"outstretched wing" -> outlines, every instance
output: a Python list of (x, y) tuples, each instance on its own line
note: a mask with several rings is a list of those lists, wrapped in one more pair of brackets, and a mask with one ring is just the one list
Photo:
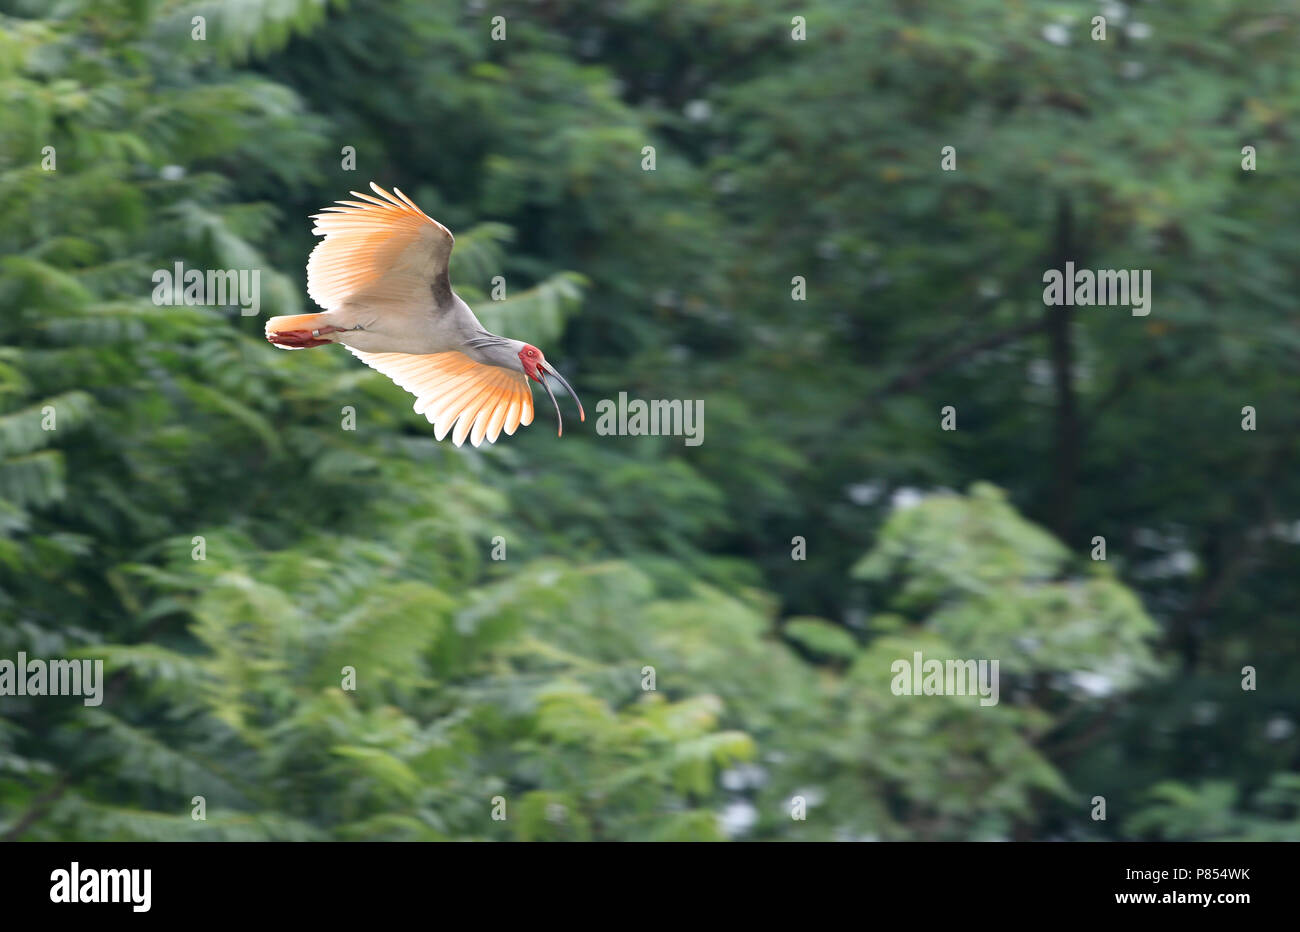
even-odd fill
[(342, 200), (314, 215), (313, 233), (325, 237), (314, 247), (307, 265), (307, 293), (325, 310), (336, 310), (351, 298), (365, 297), (370, 305), (417, 306), (428, 304), (430, 293), (438, 306), (452, 299), (447, 266), (455, 239), (443, 225), (428, 216), (397, 188), (391, 194), (372, 182), (371, 187), (380, 197), (350, 192), (358, 200)]
[(348, 346), (351, 352), (368, 365), (387, 376), (397, 385), (416, 396), (414, 411), (424, 414), (434, 426), (437, 439), (442, 440), (451, 430), (453, 441), (459, 448), (467, 437), (476, 448), (485, 440), (495, 442), (503, 429), (508, 436), (521, 425), (527, 426), (533, 421), (533, 396), (524, 373), (479, 363), (456, 351), (425, 355), (394, 353), (370, 353)]

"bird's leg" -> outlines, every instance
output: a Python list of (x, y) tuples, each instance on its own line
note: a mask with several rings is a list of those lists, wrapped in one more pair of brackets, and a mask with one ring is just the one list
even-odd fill
[(273, 336), (268, 336), (268, 340), (279, 347), (296, 349), (301, 348), (308, 348), (327, 345), (334, 341), (326, 339), (318, 339), (318, 331), (298, 330), (284, 330), (276, 332)]
[(329, 344), (337, 341), (328, 338), (329, 334), (350, 332), (366, 329), (360, 324), (350, 327), (338, 327), (331, 325), (325, 325), (309, 330), (278, 331), (272, 341), (278, 345), (296, 348), (307, 348)]
[(292, 349), (316, 347), (336, 342), (327, 335), (340, 332), (344, 329), (324, 322), (329, 319), (323, 314), (305, 314), (276, 317), (269, 320), (266, 326), (266, 336), (269, 341), (279, 346)]
[(312, 330), (313, 336), (320, 336), (332, 333), (341, 333), (364, 330), (366, 328), (359, 323), (349, 327), (341, 327), (330, 325), (326, 325)]

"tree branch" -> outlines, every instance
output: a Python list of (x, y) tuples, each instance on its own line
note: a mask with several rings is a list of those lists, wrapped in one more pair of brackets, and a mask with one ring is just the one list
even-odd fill
[[(1073, 351), (1071, 329), (1074, 308), (1070, 305), (1054, 306), (1045, 307), (1044, 318), (1047, 328), (1056, 402), (1054, 432), (1054, 494), (1052, 526), (1057, 538), (1067, 542), (1071, 540), (1081, 441), (1077, 402), (1073, 381)], [(1077, 258), (1074, 254), (1074, 227), (1071, 204), (1066, 194), (1058, 196), (1055, 244), (1050, 268), (1064, 269), (1067, 261)], [(1073, 288), (1073, 282), (1064, 282), (1065, 288)]]
[(954, 349), (940, 356), (921, 361), (889, 382), (876, 394), (875, 398), (883, 398), (896, 393), (909, 390), (935, 374), (962, 363), (981, 352), (1000, 347), (1010, 343), (1021, 337), (1045, 329), (1045, 320), (1033, 319), (992, 334)]
[(66, 775), (62, 775), (50, 789), (36, 798), (28, 809), (19, 819), (0, 839), (0, 843), (15, 841), (42, 816), (51, 804), (61, 797), (68, 787), (70, 778)]

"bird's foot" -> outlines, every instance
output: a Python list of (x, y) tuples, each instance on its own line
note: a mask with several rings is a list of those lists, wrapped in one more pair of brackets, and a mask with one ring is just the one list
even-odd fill
[(285, 330), (268, 333), (266, 338), (272, 343), (285, 348), (309, 348), (328, 344), (334, 341), (326, 339), (318, 339), (319, 335), (325, 332), (332, 332), (335, 328), (327, 327), (319, 330)]

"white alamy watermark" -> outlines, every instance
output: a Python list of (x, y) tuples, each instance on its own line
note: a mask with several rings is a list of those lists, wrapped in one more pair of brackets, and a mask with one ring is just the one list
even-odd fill
[(152, 295), (153, 304), (160, 306), (227, 306), (239, 304), (242, 316), (254, 316), (260, 312), (260, 269), (186, 269), (178, 260), (172, 269), (155, 269), (151, 279), (155, 286)]
[(703, 439), (703, 400), (659, 399), (647, 401), (642, 399), (628, 399), (627, 392), (620, 392), (616, 401), (611, 399), (602, 399), (596, 403), (596, 432), (600, 435), (639, 436), (682, 436), (686, 446), (699, 446)]
[(891, 691), (896, 696), (943, 695), (980, 695), (980, 706), (994, 706), (999, 702), (999, 660), (950, 659), (946, 661), (937, 659), (923, 660), (921, 651), (915, 651), (911, 659), (901, 658), (892, 662), (890, 669), (895, 675), (891, 683)]
[(1133, 316), (1147, 316), (1151, 309), (1151, 273), (1150, 269), (1102, 270), (1076, 269), (1073, 261), (1067, 261), (1064, 270), (1050, 269), (1045, 272), (1042, 279), (1046, 286), (1043, 293), (1044, 304), (1050, 306), (1130, 306)]
[(100, 706), (103, 696), (103, 660), (54, 660), (28, 659), (25, 652), (18, 652), (17, 661), (0, 658), (0, 696), (83, 696), (85, 706)]
[(151, 869), (101, 869), (81, 868), (78, 861), (72, 861), (69, 869), (55, 869), (50, 876), (51, 881), (50, 900), (55, 903), (130, 903), (134, 912), (140, 913), (149, 911), (151, 907)]

